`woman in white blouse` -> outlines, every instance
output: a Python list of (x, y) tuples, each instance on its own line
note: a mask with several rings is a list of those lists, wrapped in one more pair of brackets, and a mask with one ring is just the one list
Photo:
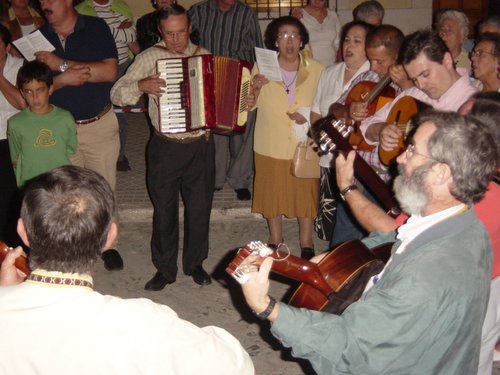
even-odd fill
[(308, 0), (307, 5), (301, 9), (296, 8), (292, 12), (292, 16), (299, 18), (308, 31), (310, 39), (307, 47), (311, 53), (313, 58), (325, 66), (330, 66), (336, 61), (337, 53), (339, 46), (341, 26), (340, 21), (336, 12), (328, 8), (326, 0)]
[[(313, 125), (319, 119), (328, 115), (329, 106), (337, 101), (358, 75), (370, 69), (370, 65), (365, 52), (365, 42), (367, 34), (374, 27), (361, 21), (354, 21), (345, 25), (342, 31), (342, 53), (345, 61), (333, 65), (325, 69), (322, 73), (311, 109), (310, 120)], [(321, 171), (320, 204), (319, 210), (314, 227), (320, 238), (327, 240), (331, 238), (335, 222), (335, 211), (334, 176), (330, 167), (333, 155), (323, 155), (320, 160)]]

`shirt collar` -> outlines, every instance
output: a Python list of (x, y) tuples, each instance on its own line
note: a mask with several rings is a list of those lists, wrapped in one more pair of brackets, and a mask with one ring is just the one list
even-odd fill
[[(413, 215), (406, 221), (406, 223), (399, 227), (397, 231), (398, 232), (397, 237), (403, 244), (407, 244), (425, 230), (438, 223), (454, 215), (459, 213), (468, 207), (464, 204), (460, 204), (427, 216)], [(401, 245), (399, 249), (403, 249), (406, 247)]]
[(41, 269), (34, 269), (28, 277), (26, 281), (27, 283), (36, 284), (46, 284), (50, 286), (57, 287), (70, 288), (81, 287), (93, 289), (93, 279), (90, 275), (86, 274), (72, 273), (66, 273), (55, 271), (48, 271)]
[[(83, 16), (77, 13), (77, 19), (74, 27), (73, 32), (75, 32), (84, 28), (85, 24), (85, 20)], [(52, 25), (48, 23), (47, 24), (49, 33), (56, 34), (57, 34)]]

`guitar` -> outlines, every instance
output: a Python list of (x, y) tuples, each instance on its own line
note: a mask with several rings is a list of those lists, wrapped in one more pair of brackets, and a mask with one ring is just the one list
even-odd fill
[(305, 308), (337, 314), (341, 314), (346, 307), (360, 298), (370, 277), (380, 272), (389, 258), (392, 243), (384, 244), (369, 250), (360, 240), (352, 240), (344, 243), (330, 251), (318, 264), (296, 257), (287, 252), (271, 249), (261, 242), (252, 242), (239, 250), (235, 257), (226, 268), (226, 272), (242, 284), (249, 279), (248, 273), (262, 264), (263, 260), (267, 257), (273, 257), (272, 271), (288, 278), (302, 282), (287, 303), (292, 306)]
[[(374, 113), (384, 105), (394, 99), (396, 95), (395, 89), (387, 85), (392, 81), (388, 74), (377, 83), (369, 81), (362, 81), (356, 84), (350, 91), (346, 99), (345, 104), (348, 105), (354, 102), (363, 102), (367, 104), (369, 116), (373, 115)], [(366, 143), (366, 142), (358, 127), (356, 127), (349, 135), (349, 143), (356, 146), (360, 150), (371, 150), (375, 147)]]
[[(28, 260), (25, 256), (21, 255), (23, 256), (17, 257), (14, 264), (16, 268), (23, 272), (26, 275), (30, 275), (31, 271), (28, 264)], [(0, 264), (3, 262), (8, 252), (12, 250), (12, 248), (7, 246), (4, 242), (0, 241)]]
[(387, 166), (394, 161), (396, 157), (403, 152), (406, 147), (406, 138), (411, 129), (411, 120), (418, 112), (429, 106), (409, 96), (404, 96), (397, 101), (393, 106), (387, 118), (386, 123), (395, 125), (402, 131), (402, 135), (396, 147), (390, 151), (385, 150), (381, 147), (379, 147), (379, 158), (382, 163)]
[[(342, 120), (338, 120), (333, 116), (328, 116), (315, 122), (313, 135), (316, 142), (323, 153), (332, 152), (341, 152), (348, 154), (353, 148), (343, 135), (348, 127)], [(354, 173), (356, 178), (363, 183), (380, 202), (385, 210), (393, 217), (397, 216), (400, 212), (398, 205), (386, 183), (380, 178), (366, 161), (357, 154), (354, 163)]]

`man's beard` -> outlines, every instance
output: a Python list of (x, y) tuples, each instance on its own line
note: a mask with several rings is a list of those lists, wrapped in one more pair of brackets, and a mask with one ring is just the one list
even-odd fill
[(421, 215), (428, 204), (432, 194), (429, 192), (425, 183), (425, 178), (430, 170), (432, 165), (432, 161), (416, 168), (410, 176), (407, 176), (403, 164), (398, 166), (399, 175), (395, 178), (393, 187), (396, 198), (404, 211), (411, 215)]

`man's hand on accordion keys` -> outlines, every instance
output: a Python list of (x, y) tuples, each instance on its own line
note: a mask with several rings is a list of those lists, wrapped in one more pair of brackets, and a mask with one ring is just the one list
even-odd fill
[(160, 96), (164, 93), (163, 88), (166, 87), (166, 83), (164, 79), (159, 78), (161, 73), (158, 73), (142, 79), (138, 81), (138, 87), (140, 91), (148, 94)]

